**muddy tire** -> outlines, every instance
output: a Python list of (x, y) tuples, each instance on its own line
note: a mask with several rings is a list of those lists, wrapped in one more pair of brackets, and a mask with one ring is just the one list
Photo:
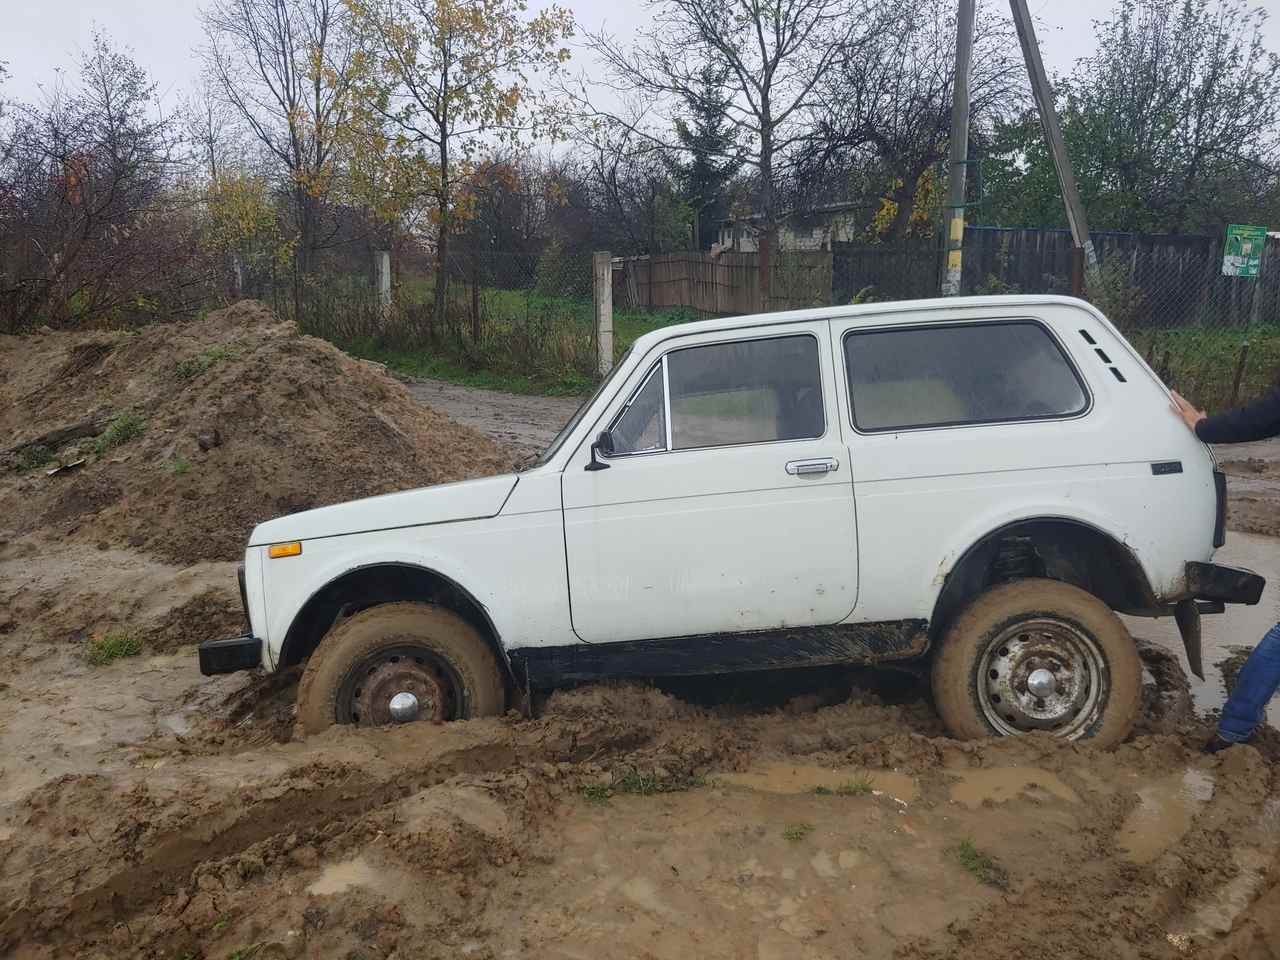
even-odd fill
[(380, 605), (358, 613), (331, 629), (306, 664), (298, 691), (298, 721), (305, 733), (315, 733), (337, 723), (375, 726), (402, 721), (406, 715), (416, 719), (438, 722), (500, 714), (505, 706), (505, 687), (501, 670), (487, 642), (473, 627), (452, 611), (424, 603), (403, 602)]
[(1027, 579), (995, 587), (977, 598), (949, 628), (933, 661), (932, 687), (938, 711), (951, 734), (965, 740), (1042, 730), (1071, 741), (1087, 739), (1098, 746), (1113, 746), (1130, 734), (1141, 707), (1141, 662), (1132, 639), (1116, 615), (1096, 597), (1072, 585), (1046, 579)]

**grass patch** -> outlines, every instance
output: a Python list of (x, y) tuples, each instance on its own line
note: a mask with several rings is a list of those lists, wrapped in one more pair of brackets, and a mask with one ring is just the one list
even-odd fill
[(994, 858), (977, 848), (970, 839), (966, 838), (944, 852), (980, 882), (1003, 890), (1008, 888), (1009, 878), (1006, 870)]
[(42, 445), (37, 444), (23, 448), (17, 455), (16, 469), (19, 474), (42, 468), (53, 462), (55, 458), (53, 451)]
[(91, 637), (86, 649), (86, 658), (91, 665), (101, 666), (122, 658), (138, 655), (142, 649), (142, 641), (136, 634), (125, 631), (110, 631), (104, 634)]
[(846, 796), (864, 796), (872, 793), (874, 786), (872, 779), (865, 775), (858, 775), (840, 784), (835, 791), (837, 795)]
[(611, 788), (603, 784), (587, 784), (581, 788), (581, 793), (583, 797), (588, 803), (595, 804), (603, 804), (607, 803), (611, 795)]
[(205, 372), (218, 363), (234, 355), (234, 349), (225, 345), (218, 345), (209, 348), (194, 356), (182, 359), (175, 366), (175, 375), (181, 380), (190, 380)]
[(339, 345), (354, 356), (383, 363), (391, 370), (406, 376), (443, 380), (463, 385), (523, 395), (564, 396), (582, 396), (590, 393), (594, 386), (594, 380), (584, 373), (568, 370), (552, 375), (534, 375), (470, 366), (456, 358), (423, 350), (398, 349), (379, 345), (370, 337)]
[(168, 468), (173, 475), (178, 476), (182, 476), (188, 473), (191, 468), (191, 462), (181, 455), (177, 455), (168, 463)]
[(835, 791), (830, 787), (823, 785), (818, 785), (812, 789), (813, 794), (821, 796), (830, 796), (835, 794)]
[(789, 842), (798, 842), (804, 839), (814, 832), (814, 826), (806, 822), (799, 822), (786, 825), (782, 832), (782, 837)]
[(649, 774), (643, 774), (636, 771), (630, 771), (614, 783), (614, 789), (620, 793), (646, 796), (664, 793), (682, 792), (707, 785), (706, 778), (699, 775), (690, 775), (662, 778)]
[(605, 803), (616, 794), (647, 796), (669, 793), (681, 792), (708, 785), (707, 779), (700, 775), (684, 775), (672, 777), (661, 777), (632, 770), (613, 781), (612, 785), (590, 784), (580, 789), (584, 799), (591, 803)]
[(94, 441), (93, 450), (100, 457), (108, 451), (142, 435), (145, 431), (145, 421), (137, 414), (130, 411), (118, 415), (110, 421), (105, 429)]

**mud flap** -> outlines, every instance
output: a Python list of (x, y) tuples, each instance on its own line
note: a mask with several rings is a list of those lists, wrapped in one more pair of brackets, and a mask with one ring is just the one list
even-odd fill
[(1203, 671), (1202, 652), (1201, 621), (1200, 611), (1194, 599), (1184, 599), (1175, 605), (1175, 619), (1185, 646), (1188, 662), (1192, 673), (1202, 681), (1206, 678)]

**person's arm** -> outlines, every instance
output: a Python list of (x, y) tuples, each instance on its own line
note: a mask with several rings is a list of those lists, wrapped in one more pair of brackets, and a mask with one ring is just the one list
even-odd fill
[(1207, 416), (1175, 392), (1173, 393), (1179, 414), (1204, 443), (1234, 443), (1261, 440), (1280, 435), (1280, 387), (1276, 387), (1257, 401), (1224, 413), (1212, 416)]

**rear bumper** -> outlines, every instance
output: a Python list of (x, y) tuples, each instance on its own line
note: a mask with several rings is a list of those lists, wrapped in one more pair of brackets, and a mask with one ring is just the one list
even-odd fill
[(1190, 668), (1199, 679), (1204, 680), (1201, 631), (1201, 613), (1223, 613), (1225, 603), (1258, 604), (1265, 585), (1265, 579), (1252, 571), (1204, 562), (1187, 562), (1186, 567), (1186, 580), (1187, 596), (1175, 605), (1175, 618), (1185, 647)]
[(1254, 605), (1259, 602), (1266, 582), (1263, 577), (1249, 570), (1205, 562), (1187, 562), (1186, 567), (1186, 594), (1190, 599), (1221, 603), (1236, 603)]
[(230, 638), (203, 642), (198, 647), (200, 672), (207, 676), (229, 673), (258, 667), (261, 663), (262, 649), (262, 639), (250, 635), (245, 635)]

